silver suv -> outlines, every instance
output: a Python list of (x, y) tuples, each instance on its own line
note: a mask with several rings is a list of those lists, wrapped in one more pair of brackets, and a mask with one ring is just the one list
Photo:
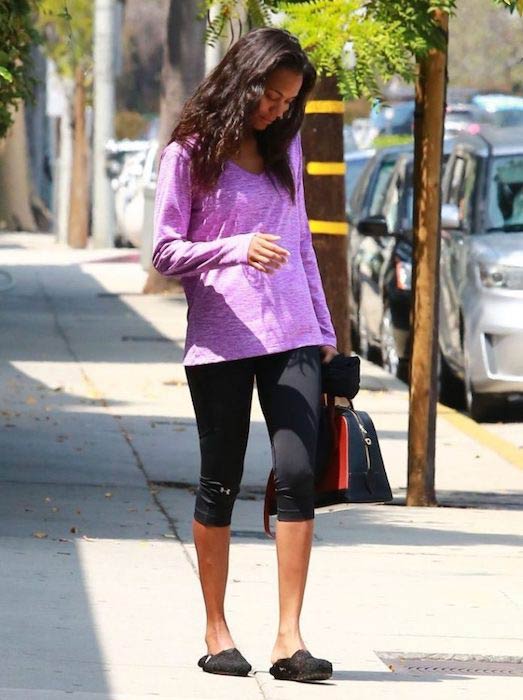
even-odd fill
[(451, 393), (456, 376), (464, 382), (468, 410), (476, 420), (497, 418), (503, 401), (523, 401), (523, 128), (495, 129), (486, 128), (477, 136), (459, 135), (445, 170), (443, 187), (440, 307), (441, 397)]

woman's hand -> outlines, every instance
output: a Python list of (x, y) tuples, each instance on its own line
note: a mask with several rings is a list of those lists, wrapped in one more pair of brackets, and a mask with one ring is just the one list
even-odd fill
[(272, 274), (283, 265), (287, 262), (290, 254), (287, 250), (277, 245), (275, 241), (280, 240), (280, 236), (270, 234), (258, 233), (252, 239), (248, 251), (248, 264), (258, 270), (265, 273)]
[(328, 364), (335, 356), (339, 354), (339, 353), (336, 347), (329, 345), (320, 346), (320, 352), (321, 360), (322, 364)]

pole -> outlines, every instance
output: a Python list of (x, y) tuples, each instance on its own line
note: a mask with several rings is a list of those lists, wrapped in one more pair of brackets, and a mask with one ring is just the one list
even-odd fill
[(446, 93), (446, 75), (448, 32), (448, 14), (436, 9), (434, 15), (445, 38), (445, 50), (434, 49), (417, 63), (419, 71), (416, 86), (414, 184), (414, 243), (412, 341), (410, 376), (409, 441), (407, 506), (424, 506), (435, 505), (435, 454), (437, 385), (439, 278), (441, 185), (441, 173)]
[(336, 79), (332, 77), (321, 77), (306, 108), (306, 116), (302, 131), (302, 139), (304, 155), (304, 188), (310, 226), (328, 306), (330, 310), (340, 352), (350, 353), (350, 343), (348, 301), (348, 228), (345, 217), (345, 201), (343, 135), (343, 117), (344, 107), (336, 83)]
[(94, 247), (112, 247), (115, 227), (114, 197), (109, 178), (106, 173), (106, 143), (114, 134), (115, 91), (114, 87), (115, 59), (114, 41), (115, 23), (115, 0), (95, 0), (94, 37), (94, 113), (93, 146), (93, 168), (92, 237)]
[(75, 83), (73, 103), (74, 123), (74, 130), (73, 149), (68, 232), (68, 244), (74, 248), (85, 248), (87, 244), (89, 219), (87, 161), (87, 148), (85, 110), (85, 80), (84, 71), (82, 65), (77, 65), (75, 69)]

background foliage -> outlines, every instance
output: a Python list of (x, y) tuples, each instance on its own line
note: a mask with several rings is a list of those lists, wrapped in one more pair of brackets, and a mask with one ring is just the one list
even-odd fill
[(208, 33), (211, 41), (221, 35), (230, 20), (240, 18), (246, 14), (249, 26), (274, 23), (274, 19), (298, 37), (322, 75), (336, 75), (341, 94), (348, 99), (358, 97), (375, 98), (380, 96), (382, 85), (396, 74), (409, 83), (415, 76), (415, 58), (425, 54), (431, 47), (442, 45), (444, 38), (433, 18), (433, 9), (442, 9), (451, 13), (454, 9), (456, 0), (412, 0), (407, 3), (401, 0), (205, 0), (206, 9), (214, 7), (216, 14)]
[[(490, 0), (458, 0), (456, 15), (451, 18), (449, 40), (449, 86), (484, 91), (504, 91), (523, 94), (523, 23), (517, 14), (511, 14), (504, 10), (505, 3), (494, 3)], [(474, 21), (469, 20), (473, 15)]]
[(66, 77), (72, 77), (78, 64), (87, 72), (92, 70), (94, 0), (39, 0), (38, 5), (40, 10), (38, 24), (44, 38), (44, 46), (47, 54), (55, 61), (59, 73)]
[(30, 53), (32, 45), (38, 42), (38, 35), (34, 27), (34, 19), (36, 8), (36, 0), (0, 0), (0, 138), (4, 137), (13, 121), (13, 112), (19, 99), (30, 99), (34, 86), (34, 82), (31, 76), (31, 68)]
[[(232, 20), (245, 22), (249, 26), (278, 23), (297, 35), (322, 75), (336, 75), (341, 94), (346, 98), (379, 98), (384, 84), (395, 75), (410, 83), (415, 77), (415, 61), (425, 55), (432, 47), (443, 47), (446, 38), (434, 19), (434, 10), (441, 10), (452, 15), (461, 7), (461, 0), (348, 0), (204, 0), (205, 9), (214, 8), (215, 15), (208, 32), (209, 40), (216, 40)], [(512, 12), (523, 13), (523, 0), (489, 0), (491, 7), (501, 6)], [(474, 32), (474, 11), (469, 2), (466, 12), (468, 16), (467, 35)], [(496, 32), (491, 32), (493, 41), (496, 41)]]

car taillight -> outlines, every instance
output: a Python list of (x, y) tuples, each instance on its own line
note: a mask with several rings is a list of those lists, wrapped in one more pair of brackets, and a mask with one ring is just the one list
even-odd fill
[(396, 285), (399, 290), (404, 290), (406, 291), (411, 290), (412, 280), (412, 263), (396, 259), (395, 267), (396, 279)]

